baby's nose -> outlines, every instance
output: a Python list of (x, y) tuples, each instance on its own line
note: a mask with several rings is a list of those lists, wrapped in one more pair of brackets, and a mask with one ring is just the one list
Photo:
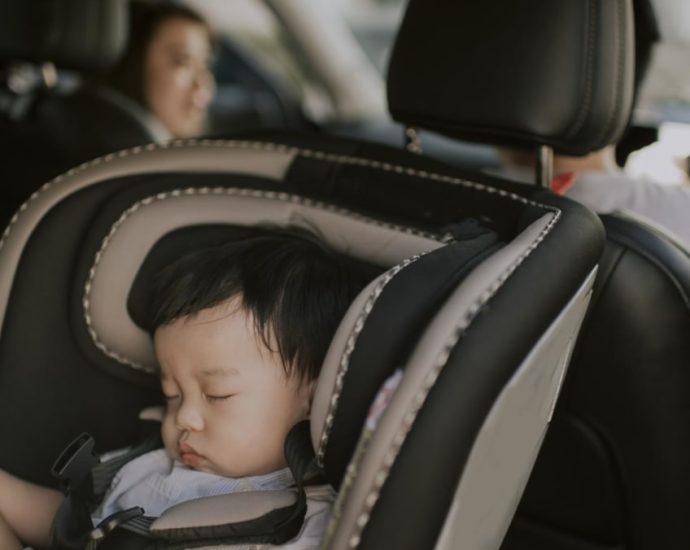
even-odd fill
[(176, 423), (179, 430), (187, 430), (198, 431), (202, 430), (204, 426), (203, 417), (198, 408), (190, 401), (188, 402), (183, 402), (177, 412), (176, 419)]

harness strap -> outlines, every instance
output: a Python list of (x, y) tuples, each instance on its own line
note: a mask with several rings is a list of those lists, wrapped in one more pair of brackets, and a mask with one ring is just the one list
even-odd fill
[(93, 439), (89, 434), (84, 432), (75, 438), (63, 451), (53, 465), (51, 469), (52, 475), (58, 479), (63, 492), (74, 491), (79, 491), (85, 494), (90, 493), (90, 485), (88, 482), (88, 476), (92, 468), (99, 462), (99, 458), (94, 449), (95, 444)]
[(100, 463), (98, 454), (94, 451), (94, 440), (88, 433), (82, 433), (70, 443), (57, 459), (52, 468), (53, 475), (58, 478), (65, 497), (56, 514), (53, 526), (51, 548), (62, 550), (83, 550), (92, 539), (97, 541), (132, 516), (116, 517), (120, 512), (105, 519), (98, 527), (98, 535), (90, 536), (93, 529), (91, 513), (95, 506), (102, 498), (116, 472), (127, 462), (143, 454), (160, 446), (160, 435), (156, 434), (146, 438), (143, 442), (110, 460)]
[(129, 531), (148, 538), (151, 538), (150, 528), (152, 524), (157, 518), (148, 516), (142, 516), (134, 518), (122, 525), (122, 529), (123, 528)]
[(97, 550), (104, 541), (108, 540), (111, 533), (124, 530), (144, 539), (152, 540), (156, 548), (187, 548), (216, 544), (266, 543), (276, 545), (283, 544), (296, 536), (301, 530), (307, 507), (304, 485), (316, 466), (308, 421), (303, 421), (293, 427), (286, 438), (284, 450), (287, 464), (295, 480), (297, 496), (294, 504), (268, 512), (262, 516), (239, 522), (206, 527), (194, 526), (151, 531), (151, 525), (159, 518), (144, 516), (142, 509), (137, 507), (115, 513), (104, 519), (94, 530), (90, 515), (94, 504), (100, 501), (116, 473), (125, 463), (149, 451), (160, 447), (160, 436), (150, 437), (135, 447), (102, 463), (97, 463), (98, 458), (93, 451), (93, 439), (87, 434), (81, 434), (62, 454), (56, 463), (54, 470), (67, 490), (66, 497), (56, 515), (51, 548), (55, 550)]
[(144, 515), (144, 511), (142, 507), (134, 507), (125, 510), (119, 511), (109, 516), (100, 522), (98, 526), (92, 530), (89, 535), (90, 539), (98, 541), (106, 537), (114, 530), (118, 527), (126, 523), (135, 522)]
[(287, 465), (295, 479), (297, 498), (294, 504), (279, 509), (275, 509), (262, 516), (242, 522), (206, 527), (178, 528), (151, 532), (150, 527), (157, 518), (142, 516), (123, 523), (118, 527), (148, 538), (167, 541), (171, 548), (187, 548), (217, 544), (222, 545), (256, 543), (282, 544), (294, 538), (301, 530), (307, 507), (306, 493), (304, 489), (305, 481), (315, 465), (315, 456), (311, 441), (309, 422), (304, 421), (295, 425), (287, 435), (284, 449)]

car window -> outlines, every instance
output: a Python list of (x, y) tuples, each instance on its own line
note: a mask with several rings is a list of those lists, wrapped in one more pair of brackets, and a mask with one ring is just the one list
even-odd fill
[(338, 5), (354, 35), (375, 66), (381, 74), (385, 74), (396, 31), (403, 15), (407, 0), (338, 0)]
[[(634, 177), (641, 177), (662, 183), (675, 184), (690, 184), (687, 159), (690, 158), (690, 71), (686, 62), (690, 55), (690, 9), (680, 13), (684, 14), (689, 25), (684, 31), (680, 21), (665, 27), (672, 14), (661, 10), (659, 20), (662, 32), (662, 41), (655, 46), (649, 70), (641, 88), (633, 118), (633, 123), (640, 126), (658, 128), (658, 140), (649, 146), (632, 154), (625, 166), (626, 173)], [(683, 9), (690, 8), (689, 4), (683, 4)]]
[(212, 24), (218, 36), (218, 46), (214, 71), (217, 83), (217, 92), (212, 107), (212, 118), (216, 133), (262, 127), (292, 127), (293, 111), (302, 108), (309, 114), (318, 118), (320, 94), (308, 77), (290, 45), (281, 24), (267, 6), (259, 0), (237, 0), (230, 5), (222, 0), (188, 0), (189, 4), (204, 15)]
[[(290, 95), (299, 103), (307, 116), (317, 122), (346, 116), (358, 94), (342, 89), (348, 87), (364, 91), (362, 98), (370, 92), (366, 88), (376, 87), (381, 99), (374, 108), (383, 113), (383, 83), (380, 78), (373, 86), (357, 86), (355, 81), (367, 78), (367, 70), (351, 71), (334, 84), (338, 77), (332, 73), (341, 67), (338, 57), (353, 56), (350, 49), (359, 47), (354, 39), (350, 42), (343, 40), (341, 22), (342, 16), (336, 3), (324, 3), (311, 0), (285, 1), (240, 0), (231, 4), (222, 0), (188, 0), (189, 4), (202, 13), (212, 22), (223, 42), (231, 43), (274, 79), (275, 86), (282, 87), (281, 93)], [(218, 75), (221, 101), (226, 77), (220, 69)], [(319, 55), (333, 56), (330, 63), (320, 63)], [(329, 40), (323, 42), (324, 34)]]

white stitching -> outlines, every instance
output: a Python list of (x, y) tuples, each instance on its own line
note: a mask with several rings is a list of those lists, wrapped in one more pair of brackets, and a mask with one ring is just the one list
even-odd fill
[(342, 391), (344, 378), (348, 371), (351, 355), (354, 350), (356, 342), (372, 309), (374, 304), (381, 294), (385, 286), (403, 269), (413, 263), (428, 252), (424, 252), (406, 259), (388, 270), (370, 293), (362, 309), (353, 326), (340, 361), (336, 375), (333, 391), (326, 414), (324, 426), (316, 453), (317, 464), (322, 467), (325, 451), (330, 435), (331, 429)]
[[(435, 359), (434, 366), (425, 377), (422, 386), (412, 401), (410, 408), (405, 415), (401, 426), (394, 438), (391, 446), (383, 458), (382, 465), (374, 478), (374, 485), (370, 490), (364, 500), (363, 508), (354, 524), (353, 530), (348, 537), (348, 545), (352, 548), (358, 547), (362, 533), (368, 522), (370, 514), (380, 495), (381, 490), (389, 475), (392, 466), (408, 434), (432, 387), (446, 364), (452, 350), (468, 329), (481, 309), (495, 294), (498, 290), (519, 266), (545, 238), (551, 231), (560, 217), (560, 212), (556, 212), (554, 216), (530, 245), (484, 292), (469, 308), (465, 315), (460, 319), (454, 330), (453, 334), (445, 344)], [(358, 464), (349, 464), (341, 489), (341, 494), (347, 492), (353, 484), (358, 468)], [(360, 452), (356, 455), (360, 461), (364, 453)]]
[[(396, 231), (441, 241), (439, 236), (413, 228), (380, 221), (334, 205), (288, 193), (244, 188), (202, 187), (177, 189), (146, 197), (136, 202), (123, 212), (116, 222), (112, 225), (109, 232), (104, 238), (99, 249), (96, 254), (85, 284), (82, 302), (85, 320), (89, 333), (96, 347), (106, 355), (122, 364), (147, 372), (153, 372), (152, 368), (145, 366), (110, 349), (102, 342), (93, 323), (90, 311), (92, 284), (100, 262), (113, 237), (119, 230), (124, 222), (134, 213), (141, 209), (154, 203), (184, 195), (221, 195), (251, 197), (290, 202), (347, 216), (375, 226), (388, 228)], [(352, 341), (352, 347), (361, 328), (349, 337), (348, 347)], [(344, 367), (341, 360), (341, 368), (346, 368), (349, 361), (349, 353)], [(363, 324), (363, 319), (358, 318), (356, 324)]]
[(48, 181), (30, 196), (17, 210), (6, 227), (0, 240), (0, 249), (1, 251), (13, 227), (19, 219), (19, 215), (27, 209), (40, 195), (61, 182), (66, 178), (73, 176), (86, 170), (119, 159), (138, 155), (146, 152), (191, 146), (235, 148), (242, 149), (253, 149), (270, 151), (287, 152), (294, 151), (291, 147), (280, 144), (232, 140), (190, 139), (186, 140), (176, 140), (161, 144), (148, 144), (107, 154), (81, 164), (63, 173)]
[(623, 91), (624, 87), (623, 83), (625, 56), (626, 51), (624, 43), (625, 37), (625, 33), (621, 28), (624, 16), (622, 2), (619, 0), (616, 4), (616, 13), (617, 23), (612, 31), (616, 33), (617, 55), (615, 95), (613, 98), (613, 108), (608, 121), (601, 135), (600, 142), (611, 139), (611, 133), (616, 121), (617, 117), (624, 107), (624, 103), (622, 100)]
[(566, 130), (565, 134), (566, 138), (570, 138), (576, 135), (582, 128), (586, 120), (587, 115), (591, 109), (593, 81), (594, 77), (594, 60), (593, 60), (595, 48), (595, 22), (597, 15), (595, 2), (589, 0), (589, 8), (588, 31), (585, 60), (585, 91), (583, 101), (580, 108), (577, 111), (577, 115), (570, 127)]
[(506, 198), (552, 211), (556, 209), (525, 198), (517, 194), (463, 179), (364, 158), (324, 153), (320, 151), (299, 148), (276, 143), (235, 140), (190, 139), (173, 141), (163, 144), (151, 144), (139, 146), (102, 156), (77, 166), (47, 182), (30, 196), (19, 208), (6, 227), (0, 240), (0, 251), (20, 216), (39, 196), (65, 179), (91, 168), (119, 159), (138, 155), (146, 152), (191, 146), (199, 146), (203, 147), (249, 149), (266, 151), (291, 152), (303, 157), (344, 164), (351, 164), (403, 174), (410, 176), (464, 186)]

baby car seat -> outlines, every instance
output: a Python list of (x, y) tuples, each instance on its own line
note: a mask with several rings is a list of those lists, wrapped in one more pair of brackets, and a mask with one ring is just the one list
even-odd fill
[[(151, 275), (159, 266), (196, 247), (241, 237), (243, 227), (267, 223), (311, 228), (373, 279), (348, 310), (332, 342), (316, 390), (310, 431), (318, 463), (339, 495), (323, 546), (330, 549), (497, 549), (511, 519), (543, 437), (589, 296), (603, 237), (600, 221), (584, 208), (537, 186), (514, 184), (490, 176), (465, 173), (419, 154), (363, 142), (319, 136), (274, 134), (255, 140), (173, 142), (166, 146), (140, 147), (96, 159), (49, 182), (20, 208), (0, 241), (0, 435), (4, 442), (0, 467), (34, 481), (50, 485), (49, 468), (66, 443), (83, 430), (92, 433), (102, 452), (138, 441), (140, 409), (160, 403), (150, 343), (145, 331)], [(396, 117), (437, 131), (465, 125), (465, 113), (452, 109), (453, 97), (442, 97), (441, 113), (419, 114), (436, 101), (407, 109), (405, 102), (419, 90), (405, 87), (412, 95), (389, 95)], [(171, 529), (224, 525), (248, 510), (207, 507), (195, 517), (188, 507), (198, 503), (182, 504), (160, 518)], [(400, 380), (377, 423), (369, 414), (370, 405), (391, 375)], [(610, 112), (604, 107), (582, 115), (584, 128)], [(202, 536), (185, 547), (223, 544)], [(419, 52), (396, 48), (399, 64)]]
[[(141, 408), (159, 403), (151, 347), (144, 328), (150, 275), (171, 259), (193, 248), (237, 237), (244, 226), (265, 223), (310, 227), (339, 251), (377, 276), (352, 304), (331, 345), (316, 392), (311, 423), (312, 440), (327, 479), (340, 493), (326, 548), (498, 548), (540, 444), (586, 304), (601, 243), (601, 228), (595, 217), (577, 205), (532, 186), (514, 186), (489, 178), (469, 178), (419, 155), (367, 144), (333, 139), (318, 147), (242, 141), (202, 141), (133, 149), (83, 165), (49, 183), (24, 206), (5, 233), (0, 251), (0, 300), (3, 324), (0, 351), (0, 434), (6, 442), (0, 466), (34, 481), (49, 483), (49, 467), (66, 442), (83, 429), (91, 433), (103, 451), (137, 441)], [(404, 375), (377, 427), (365, 429), (368, 408), (382, 384), (399, 368)], [(220, 509), (203, 517), (227, 523), (230, 512)], [(178, 527), (186, 522), (184, 514), (175, 516)]]

